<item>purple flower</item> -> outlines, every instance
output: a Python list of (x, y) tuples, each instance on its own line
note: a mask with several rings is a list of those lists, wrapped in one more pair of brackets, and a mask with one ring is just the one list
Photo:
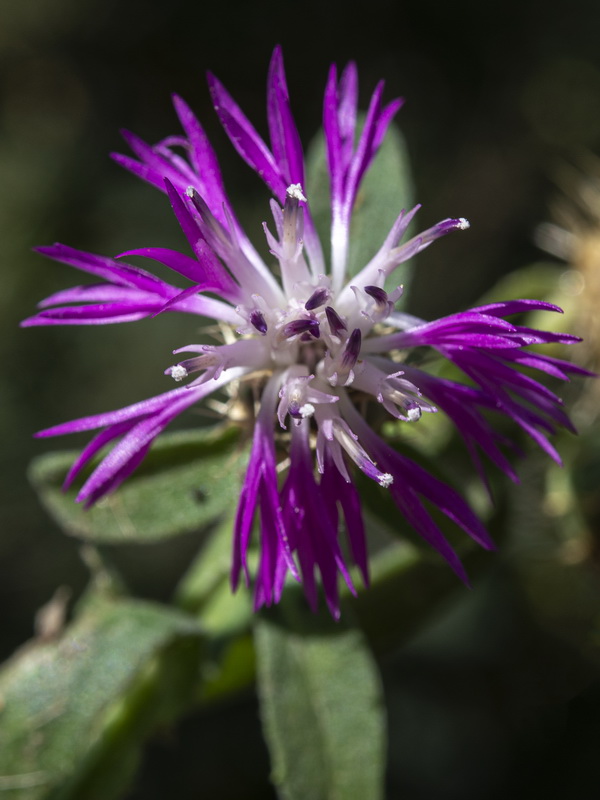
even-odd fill
[[(484, 548), (494, 547), (482, 524), (456, 492), (383, 441), (357, 410), (369, 398), (392, 417), (409, 423), (440, 409), (451, 418), (482, 475), (481, 452), (513, 480), (517, 478), (501, 447), (509, 444), (490, 424), (488, 411), (509, 417), (557, 461), (559, 457), (547, 438), (560, 426), (571, 427), (559, 398), (530, 375), (537, 371), (564, 380), (581, 369), (553, 357), (526, 350), (526, 346), (578, 341), (575, 337), (530, 329), (505, 318), (531, 310), (561, 311), (555, 305), (531, 300), (496, 303), (427, 323), (394, 309), (403, 287), (388, 292), (383, 287), (399, 265), (448, 232), (469, 228), (465, 219), (447, 219), (401, 244), (416, 209), (401, 212), (380, 248), (354, 277), (348, 277), (349, 231), (358, 189), (402, 101), (382, 104), (383, 82), (373, 92), (361, 133), (357, 136), (357, 70), (351, 62), (339, 77), (332, 66), (325, 91), (323, 121), (331, 191), (331, 263), (326, 265), (306, 194), (303, 151), (291, 110), (280, 48), (274, 50), (268, 77), (267, 112), (270, 145), (261, 137), (218, 79), (207, 77), (216, 112), (235, 149), (271, 189), (273, 228), (263, 227), (280, 279), (258, 254), (238, 222), (226, 194), (216, 156), (198, 120), (178, 96), (173, 101), (185, 135), (149, 145), (130, 133), (124, 135), (136, 158), (115, 154), (117, 163), (166, 192), (193, 256), (162, 248), (134, 249), (112, 260), (61, 245), (39, 248), (42, 254), (96, 276), (101, 282), (61, 291), (42, 302), (40, 311), (22, 325), (99, 324), (133, 321), (169, 310), (214, 318), (225, 334), (215, 345), (191, 344), (175, 351), (189, 356), (165, 370), (181, 387), (120, 410), (68, 422), (38, 433), (40, 437), (100, 429), (69, 471), (67, 486), (106, 443), (116, 442), (83, 485), (77, 499), (89, 505), (117, 487), (134, 471), (159, 433), (183, 410), (226, 386), (243, 399), (248, 384), (260, 390), (252, 446), (233, 531), (232, 586), (254, 579), (256, 608), (278, 602), (288, 573), (302, 582), (311, 607), (317, 608), (317, 571), (332, 615), (339, 616), (338, 575), (354, 590), (339, 533), (340, 517), (344, 518), (350, 556), (368, 583), (367, 551), (359, 498), (351, 473), (356, 467), (390, 494), (407, 522), (466, 580), (462, 564), (425, 506), (432, 504)], [(457, 366), (469, 380), (468, 385), (430, 375), (405, 355), (416, 348), (430, 347)], [(184, 290), (122, 260), (127, 256), (141, 256), (162, 263), (192, 283)], [(261, 555), (256, 576), (250, 575), (246, 557), (257, 517)]]

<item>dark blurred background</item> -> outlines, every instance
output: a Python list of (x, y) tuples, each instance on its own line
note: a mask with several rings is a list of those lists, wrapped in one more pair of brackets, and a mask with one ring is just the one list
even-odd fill
[[(322, 94), (330, 62), (358, 61), (363, 107), (378, 78), (387, 80), (386, 98), (406, 97), (399, 119), (412, 159), (421, 229), (446, 216), (466, 216), (472, 223), (470, 233), (449, 238), (421, 255), (409, 303), (413, 312), (431, 317), (472, 303), (501, 276), (543, 257), (533, 244), (533, 229), (547, 217), (555, 172), (563, 161), (600, 148), (600, 5), (594, 0), (503, 2), (420, 3), (372, 1), (355, 6), (339, 2), (226, 2), (211, 4), (181, 0), (23, 0), (0, 7), (0, 230), (2, 235), (0, 460), (1, 523), (0, 552), (0, 656), (5, 657), (33, 633), (33, 615), (61, 583), (79, 592), (87, 581), (75, 541), (64, 536), (42, 511), (25, 477), (28, 462), (49, 447), (31, 438), (32, 432), (63, 420), (120, 406), (169, 388), (162, 373), (173, 347), (189, 340), (189, 320), (172, 316), (117, 327), (18, 330), (18, 320), (31, 314), (36, 301), (79, 280), (70, 270), (31, 253), (32, 246), (57, 240), (108, 256), (136, 246), (181, 246), (178, 228), (160, 194), (129, 176), (107, 158), (108, 151), (124, 151), (117, 129), (127, 126), (151, 143), (178, 130), (169, 93), (181, 93), (197, 112), (217, 150), (234, 204), (259, 241), (266, 196), (258, 179), (240, 162), (217, 124), (203, 75), (208, 67), (220, 77), (262, 133), (266, 132), (264, 94), (267, 67), (273, 44), (283, 44), (292, 104), (305, 143), (320, 126)], [(586, 797), (585, 780), (577, 793), (554, 794), (548, 771), (571, 734), (598, 743), (598, 687), (573, 655), (566, 652), (564, 672), (577, 678), (551, 683), (555, 707), (542, 690), (539, 704), (549, 703), (550, 740), (544, 715), (524, 729), (533, 749), (519, 751), (517, 760), (531, 767), (508, 787), (545, 787), (546, 796)], [(502, 703), (466, 673), (448, 668), (447, 681), (461, 680), (457, 695), (471, 721), (456, 765), (444, 750), (438, 769), (453, 774), (469, 763), (467, 751), (475, 746), (476, 773), (509, 775), (514, 754), (506, 728), (487, 737), (493, 754), (478, 752), (478, 714), (490, 720), (479, 704)], [(165, 600), (197, 544), (193, 539), (171, 549), (157, 547), (123, 553), (136, 592)], [(435, 700), (427, 683), (427, 658), (418, 647), (399, 667), (403, 680), (389, 693), (391, 708), (408, 709), (424, 691), (427, 713), (436, 721)], [(416, 774), (391, 783), (408, 798), (497, 796), (489, 782), (431, 779), (430, 787)], [(520, 693), (538, 685), (546, 671), (543, 647), (528, 655), (528, 632), (519, 632), (519, 680), (509, 670), (502, 681), (521, 680)], [(416, 740), (405, 732), (391, 746), (395, 754), (408, 747), (414, 767)], [(511, 600), (502, 612), (512, 619), (516, 601), (501, 579), (494, 579)], [(431, 724), (452, 738), (452, 715)], [(580, 749), (583, 773), (589, 777), (590, 764)], [(260, 782), (253, 797), (270, 796)], [(140, 797), (154, 798), (150, 781)], [(424, 738), (422, 748), (444, 749)], [(572, 701), (583, 723), (569, 715)], [(210, 796), (236, 797), (216, 788)]]

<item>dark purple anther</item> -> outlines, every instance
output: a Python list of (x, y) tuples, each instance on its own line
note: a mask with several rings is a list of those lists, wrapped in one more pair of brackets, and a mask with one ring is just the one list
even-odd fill
[(360, 329), (355, 328), (347, 341), (342, 361), (342, 365), (346, 368), (351, 368), (355, 365), (360, 353), (362, 336)]
[(250, 315), (250, 322), (261, 335), (265, 335), (267, 331), (267, 324), (263, 314), (257, 310), (253, 310)]
[(320, 339), (320, 330), (319, 323), (316, 319), (308, 318), (306, 319), (297, 319), (285, 325), (283, 329), (284, 337), (289, 338), (300, 334), (309, 333), (313, 338)]
[(295, 419), (299, 420), (303, 419), (302, 413), (300, 411), (300, 404), (297, 402), (290, 402), (288, 409), (288, 413)]
[(313, 293), (310, 298), (306, 301), (305, 306), (306, 310), (313, 310), (321, 306), (325, 303), (328, 298), (329, 294), (328, 290), (324, 288), (317, 288)]
[(364, 287), (364, 291), (371, 297), (372, 297), (379, 306), (385, 306), (388, 301), (388, 296), (387, 292), (380, 288), (376, 286), (371, 285)]
[(346, 325), (337, 313), (331, 306), (327, 306), (325, 310), (330, 329), (332, 334), (339, 337), (342, 332), (348, 330)]

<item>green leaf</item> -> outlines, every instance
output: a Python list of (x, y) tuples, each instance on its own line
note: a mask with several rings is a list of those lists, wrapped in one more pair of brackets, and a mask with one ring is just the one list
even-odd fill
[(248, 454), (240, 445), (239, 430), (233, 427), (220, 427), (180, 432), (159, 437), (140, 467), (119, 489), (88, 510), (75, 502), (76, 488), (64, 492), (61, 488), (66, 472), (79, 453), (73, 451), (48, 454), (35, 459), (30, 468), (30, 479), (48, 512), (67, 533), (99, 543), (149, 542), (197, 530), (214, 522), (231, 508), (238, 498)]
[[(246, 688), (253, 683), (255, 675), (254, 653), (250, 633), (250, 629), (253, 616), (251, 591), (243, 585), (233, 594), (230, 580), (232, 543), (233, 515), (228, 515), (210, 534), (197, 557), (191, 565), (178, 586), (175, 598), (176, 604), (195, 616), (207, 635), (206, 657), (203, 665), (202, 680), (198, 700), (202, 703), (211, 702)], [(251, 562), (256, 560), (252, 554)]]
[(195, 615), (201, 623), (204, 630), (216, 636), (228, 634), (248, 628), (252, 614), (251, 594), (245, 587), (241, 587), (236, 593), (232, 593), (230, 577), (231, 573), (232, 544), (234, 517), (229, 514), (211, 533), (201, 548), (200, 552), (183, 577), (177, 589), (175, 601), (178, 606)]
[[(413, 190), (408, 156), (404, 139), (396, 127), (391, 125), (384, 141), (360, 187), (353, 212), (350, 239), (348, 275), (354, 275), (371, 260), (383, 243), (393, 223), (402, 209), (409, 209), (413, 202)], [(327, 248), (329, 244), (331, 224), (331, 211), (329, 189), (329, 177), (323, 135), (319, 134), (311, 143), (307, 156), (307, 195), (321, 240)], [(410, 274), (408, 261), (394, 272), (393, 287), (407, 282)]]
[(258, 617), (255, 628), (259, 696), (264, 729), (271, 756), (273, 781), (284, 800), (366, 800), (376, 800), (383, 796), (383, 778), (385, 766), (385, 722), (379, 675), (371, 654), (359, 630), (349, 626), (347, 610), (343, 614), (343, 622), (333, 622), (326, 612), (316, 616), (307, 608), (305, 599), (293, 590), (286, 592), (280, 606)]
[(600, 473), (600, 437), (593, 427), (588, 429), (582, 441), (563, 435), (559, 450), (565, 457), (564, 469), (546, 459), (543, 453), (531, 453), (521, 467), (522, 484), (511, 491), (507, 528), (510, 533), (511, 560), (529, 603), (530, 609), (537, 623), (550, 632), (555, 639), (566, 642), (590, 662), (600, 663), (600, 589), (597, 560), (598, 486), (597, 478)]
[(6, 800), (47, 800), (109, 800), (118, 795), (128, 783), (135, 768), (141, 741), (158, 724), (171, 719), (188, 705), (196, 682), (201, 642), (199, 626), (186, 615), (149, 603), (132, 601), (99, 602), (87, 607), (85, 613), (65, 630), (58, 640), (47, 642), (34, 641), (22, 648), (0, 671), (0, 791)]
[[(546, 262), (539, 262), (518, 269), (504, 276), (473, 305), (479, 305), (506, 300), (527, 298), (548, 300), (550, 295), (555, 292), (561, 275), (564, 271), (564, 265)], [(546, 314), (544, 318), (549, 319), (551, 315)]]

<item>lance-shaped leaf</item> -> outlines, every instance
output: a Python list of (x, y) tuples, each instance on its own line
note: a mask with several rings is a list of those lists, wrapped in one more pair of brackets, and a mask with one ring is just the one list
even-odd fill
[(265, 734), (272, 761), (272, 779), (284, 800), (377, 799), (383, 797), (383, 778), (385, 767), (385, 720), (379, 675), (371, 654), (360, 631), (349, 626), (347, 610), (342, 616), (343, 622), (336, 623), (325, 613), (316, 615), (309, 611), (304, 600), (293, 590), (284, 594), (281, 606), (260, 616), (255, 627), (259, 699)]
[(34, 641), (24, 647), (0, 670), (0, 791), (8, 791), (6, 796), (34, 800), (51, 797), (63, 800), (109, 800), (120, 795), (134, 772), (143, 738), (159, 724), (172, 719), (188, 706), (197, 679), (201, 637), (198, 625), (189, 616), (154, 604), (128, 601), (88, 603), (82, 615), (54, 641)]

